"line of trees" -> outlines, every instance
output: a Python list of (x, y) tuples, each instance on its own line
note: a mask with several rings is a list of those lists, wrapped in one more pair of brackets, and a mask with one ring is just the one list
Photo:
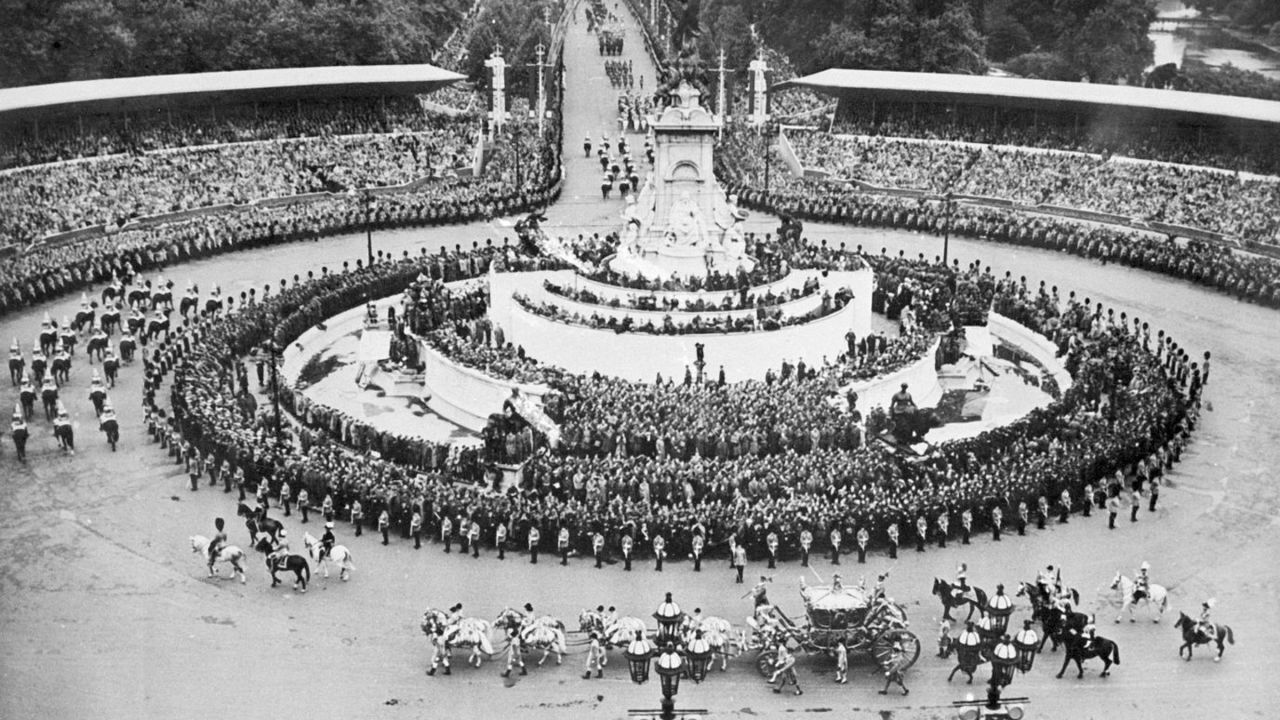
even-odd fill
[(0, 0), (0, 85), (11, 86), (125, 76), (287, 67), (430, 62), (433, 53), (447, 38), (470, 4), (468, 0)]

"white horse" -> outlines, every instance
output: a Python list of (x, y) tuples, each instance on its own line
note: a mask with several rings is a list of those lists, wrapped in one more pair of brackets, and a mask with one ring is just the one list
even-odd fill
[(467, 662), (478, 668), (482, 661), (482, 655), (494, 655), (494, 650), (489, 638), (490, 622), (478, 618), (462, 617), (455, 622), (449, 623), (447, 614), (437, 609), (430, 609), (424, 613), (422, 629), (428, 636), (433, 636), (437, 627), (442, 628), (446, 650), (454, 648), (470, 648), (471, 652)]
[[(239, 576), (243, 585), (246, 581), (244, 566), (245, 554), (238, 546), (226, 545), (219, 549), (213, 563), (208, 563), (209, 578), (217, 575), (216, 563), (229, 563), (232, 567), (233, 573), (232, 577)], [(209, 538), (199, 535), (190, 537), (192, 552), (200, 555), (207, 560), (210, 542)]]
[(607, 647), (626, 647), (636, 636), (637, 631), (642, 634), (647, 633), (647, 628), (644, 622), (637, 617), (625, 616), (609, 622), (600, 612), (584, 609), (579, 616), (579, 630), (585, 632), (594, 631), (600, 633), (602, 643)]
[[(318, 564), (325, 578), (329, 577), (328, 566), (329, 561), (333, 562), (340, 568), (340, 580), (348, 581), (350, 571), (355, 570), (351, 552), (344, 545), (334, 545), (331, 550), (323, 559), (319, 559)], [(308, 553), (312, 560), (317, 560), (321, 549), (319, 541), (308, 532), (304, 532), (303, 540)]]
[(697, 630), (701, 630), (714, 655), (720, 657), (722, 671), (727, 670), (727, 661), (731, 655), (736, 655), (732, 647), (735, 642), (732, 625), (728, 620), (713, 615), (700, 619), (695, 628), (692, 624), (686, 626), (684, 636), (686, 644), (692, 641)]
[[(1119, 591), (1121, 607), (1115, 621), (1119, 623), (1126, 609), (1128, 609), (1131, 623), (1135, 621), (1133, 615), (1135, 603), (1133, 597), (1136, 583), (1127, 576), (1118, 571), (1108, 587), (1112, 591)], [(1139, 602), (1145, 602), (1149, 610), (1154, 608), (1156, 615), (1152, 622), (1158, 623), (1167, 608), (1168, 593), (1166, 588), (1157, 584), (1149, 583), (1146, 597)]]
[(537, 665), (543, 665), (551, 653), (556, 654), (556, 664), (560, 666), (567, 651), (565, 628), (563, 621), (550, 615), (543, 615), (526, 620), (525, 613), (511, 608), (505, 608), (494, 621), (494, 627), (501, 629), (505, 632), (516, 631), (520, 632), (520, 641), (524, 646), (542, 651), (542, 656)]

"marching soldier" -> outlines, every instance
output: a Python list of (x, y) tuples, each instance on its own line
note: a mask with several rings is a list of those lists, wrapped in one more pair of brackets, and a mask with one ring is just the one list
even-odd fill
[(602, 566), (605, 542), (604, 534), (598, 532), (594, 532), (592, 538), (592, 547), (595, 558), (595, 568), (600, 569)]
[(624, 571), (631, 571), (633, 545), (634, 541), (630, 534), (623, 534), (621, 541), (621, 546), (624, 563)]
[(766, 537), (766, 544), (769, 555), (768, 564), (769, 569), (776, 569), (776, 559), (779, 540), (776, 532), (771, 530)]
[(523, 660), (524, 645), (521, 635), (521, 628), (510, 628), (507, 630), (508, 640), (508, 653), (506, 670), (502, 673), (502, 677), (509, 677), (514, 667), (519, 667), (521, 675), (527, 675), (527, 669)]
[(445, 512), (440, 521), (440, 526), (441, 540), (444, 545), (444, 553), (451, 553), (451, 546), (453, 531), (453, 522), (451, 517)]
[(691, 556), (694, 562), (694, 572), (700, 572), (701, 568), (701, 560), (704, 549), (705, 540), (702, 533), (695, 533), (692, 538), (691, 545)]
[(732, 550), (732, 555), (733, 561), (736, 571), (736, 584), (742, 584), (745, 567), (747, 560), (747, 556), (745, 546), (741, 544), (734, 544)]
[(810, 529), (806, 528), (801, 531), (799, 540), (802, 552), (802, 567), (808, 567), (810, 551), (813, 539)]
[(17, 457), (20, 462), (25, 462), (26, 458), (26, 445), (29, 433), (23, 411), (20, 406), (16, 405), (14, 411), (11, 424), (11, 435)]
[(204, 474), (205, 468), (205, 462), (204, 457), (198, 448), (192, 445), (189, 454), (187, 458), (186, 469), (190, 478), (191, 489), (194, 491), (198, 489), (199, 479)]
[(938, 532), (938, 548), (946, 548), (946, 543), (949, 526), (949, 514), (945, 508), (939, 515), (936, 521)]
[(754, 602), (753, 607), (757, 608), (764, 606), (771, 604), (767, 597), (767, 584), (771, 582), (772, 578), (762, 575), (759, 582), (746, 594), (742, 597), (752, 597)]
[(1107, 499), (1106, 506), (1108, 513), (1108, 528), (1114, 531), (1116, 518), (1120, 510), (1120, 501), (1118, 495), (1112, 495)]
[(384, 508), (379, 515), (378, 524), (378, 528), (383, 538), (381, 544), (385, 546), (389, 544), (389, 535), (390, 519), (389, 512)]
[(1025, 536), (1027, 526), (1029, 522), (1029, 511), (1025, 501), (1020, 501), (1018, 507), (1016, 524), (1018, 536)]
[(321, 512), (325, 522), (332, 522), (335, 515), (334, 506), (334, 502), (331, 494), (326, 494), (321, 507)]
[(832, 547), (832, 565), (839, 565), (840, 550), (840, 546), (842, 539), (842, 535), (838, 527), (833, 527), (829, 533), (829, 537)]
[(1047, 499), (1044, 495), (1040, 495), (1037, 500), (1038, 506), (1037, 529), (1044, 530), (1049, 513), (1049, 507)]
[(665, 556), (665, 540), (661, 534), (656, 534), (653, 540), (653, 548), (655, 555), (655, 569), (658, 573), (663, 571), (663, 563)]
[(477, 519), (473, 515), (468, 532), (468, 539), (473, 559), (479, 559), (479, 549), (481, 534), (481, 528)]
[(289, 517), (291, 513), (290, 507), (291, 503), (291, 489), (287, 480), (282, 480), (279, 492), (279, 503), (285, 517)]
[(570, 532), (567, 525), (561, 525), (558, 535), (557, 542), (557, 547), (561, 560), (560, 564), (567, 567), (570, 548)]
[(358, 499), (352, 501), (350, 508), (350, 521), (354, 528), (354, 536), (359, 538), (362, 534), (362, 530), (363, 510), (362, 505)]
[(928, 523), (924, 516), (920, 515), (917, 519), (916, 524), (917, 536), (916, 551), (921, 553), (925, 551), (925, 544), (927, 540)]
[(410, 523), (410, 534), (414, 541), (414, 550), (420, 549), (420, 543), (423, 520), (420, 510), (415, 507)]
[(1070, 494), (1067, 489), (1063, 489), (1060, 495), (1060, 507), (1058, 520), (1059, 524), (1066, 524), (1069, 520), (1068, 516), (1072, 508), (1072, 502)]
[(1082, 515), (1087, 518), (1091, 516), (1091, 510), (1093, 503), (1093, 489), (1091, 484), (1086, 484), (1083, 489), (1082, 506)]
[(298, 510), (302, 516), (302, 523), (308, 523), (309, 503), (309, 494), (305, 486), (298, 490), (296, 501)]
[(856, 537), (858, 548), (858, 564), (865, 564), (867, 549), (869, 544), (870, 534), (866, 527), (864, 526), (859, 529)]
[(966, 545), (970, 544), (973, 517), (970, 509), (966, 508), (961, 514), (962, 538), (962, 544)]
[(1003, 517), (1003, 512), (1001, 508), (997, 506), (992, 508), (991, 515), (993, 538), (993, 540), (998, 542), (1001, 541), (1001, 525)]
[(502, 522), (498, 522), (495, 531), (495, 546), (497, 550), (499, 560), (505, 560), (505, 548), (508, 530), (506, 524)]
[(531, 564), (536, 564), (538, 556), (538, 548), (540, 540), (540, 532), (536, 525), (531, 525), (528, 532), (527, 539), (527, 544), (531, 559)]
[(889, 540), (889, 557), (892, 559), (897, 559), (897, 554), (899, 542), (899, 530), (896, 522), (889, 525), (887, 532)]
[(589, 643), (583, 679), (590, 679), (593, 668), (596, 673), (596, 678), (602, 678), (603, 674), (603, 668), (605, 657), (605, 652), (598, 633), (592, 632), (590, 635)]

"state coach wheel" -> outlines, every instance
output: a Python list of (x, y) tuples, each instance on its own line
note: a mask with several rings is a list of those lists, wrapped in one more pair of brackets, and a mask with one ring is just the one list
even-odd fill
[(879, 665), (886, 670), (896, 667), (899, 671), (904, 671), (913, 665), (920, 655), (921, 647), (917, 637), (911, 631), (900, 629), (894, 629), (885, 632), (872, 641), (871, 651)]
[(776, 664), (776, 652), (773, 650), (761, 650), (756, 660), (756, 666), (761, 675), (766, 679), (772, 677)]

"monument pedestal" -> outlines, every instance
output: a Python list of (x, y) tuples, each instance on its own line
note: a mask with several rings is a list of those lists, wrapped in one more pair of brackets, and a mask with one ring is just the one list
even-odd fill
[(723, 248), (700, 248), (689, 246), (660, 246), (637, 253), (623, 249), (607, 262), (611, 270), (627, 275), (644, 277), (651, 280), (661, 280), (676, 276), (681, 278), (704, 277), (712, 273), (735, 275), (740, 270), (749, 273), (755, 268), (755, 260), (748, 256), (731, 254)]

